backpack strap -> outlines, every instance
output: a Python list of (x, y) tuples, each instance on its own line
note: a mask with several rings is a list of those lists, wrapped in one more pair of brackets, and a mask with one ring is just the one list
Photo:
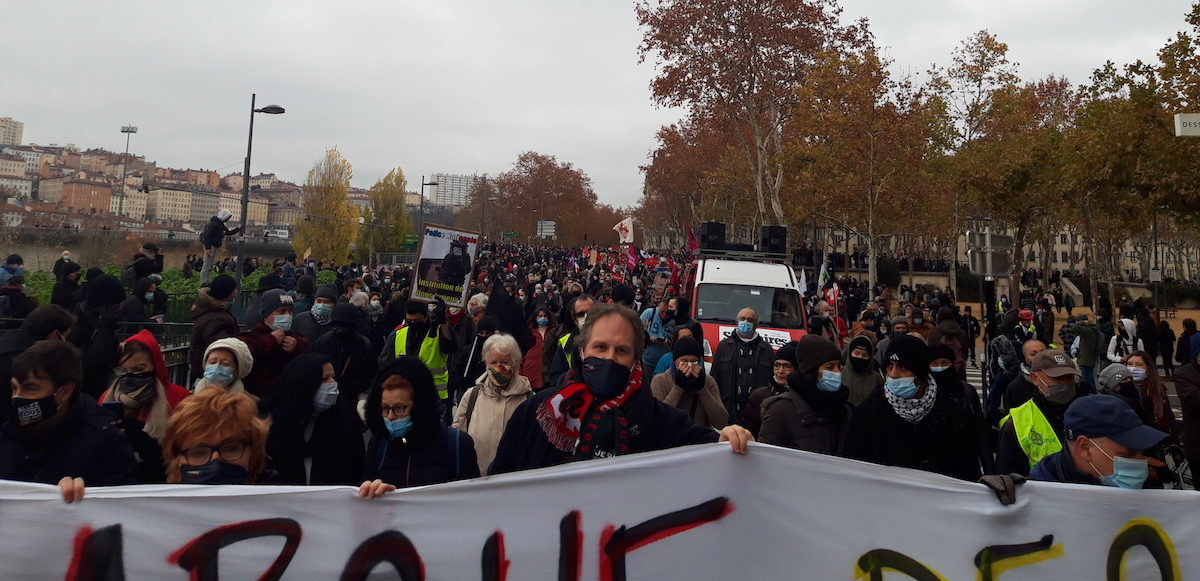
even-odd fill
[(456, 478), (461, 476), (461, 457), (460, 444), (462, 431), (458, 430), (454, 430), (455, 434), (455, 440), (454, 444), (455, 456), (456, 470), (455, 472)]
[(466, 416), (464, 421), (463, 428), (465, 430), (469, 429), (470, 422), (472, 418), (474, 409), (479, 396), (480, 389), (479, 386), (475, 386), (468, 400), (466, 412)]

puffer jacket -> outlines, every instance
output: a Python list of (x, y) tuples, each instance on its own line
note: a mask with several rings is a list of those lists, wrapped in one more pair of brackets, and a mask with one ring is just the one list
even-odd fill
[(489, 381), (486, 372), (477, 379), (476, 385), (466, 390), (454, 412), (452, 427), (466, 433), (473, 440), (480, 474), (485, 474), (488, 467), (494, 459), (499, 442), (509, 421), (518, 407), (533, 396), (533, 391), (529, 380), (520, 374), (515, 375), (507, 389), (502, 390)]

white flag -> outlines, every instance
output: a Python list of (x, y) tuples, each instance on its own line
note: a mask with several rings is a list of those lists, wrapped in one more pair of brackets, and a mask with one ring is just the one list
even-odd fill
[(807, 280), (806, 269), (802, 268), (801, 267), (800, 272), (799, 288), (801, 296), (807, 294), (807, 290), (808, 284)]
[(612, 229), (618, 232), (620, 237), (619, 243), (624, 244), (629, 244), (633, 243), (633, 217), (628, 217), (615, 225)]

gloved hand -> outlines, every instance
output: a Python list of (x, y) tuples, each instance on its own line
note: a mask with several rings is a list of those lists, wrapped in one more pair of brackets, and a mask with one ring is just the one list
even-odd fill
[(1004, 475), (986, 475), (980, 478), (978, 482), (985, 485), (996, 494), (1002, 505), (1010, 505), (1016, 503), (1016, 492), (1017, 486), (1027, 481), (1026, 477), (1015, 473)]
[(430, 304), (429, 318), (431, 337), (435, 333), (441, 325), (447, 322), (447, 307), (443, 299), (436, 296), (434, 302)]

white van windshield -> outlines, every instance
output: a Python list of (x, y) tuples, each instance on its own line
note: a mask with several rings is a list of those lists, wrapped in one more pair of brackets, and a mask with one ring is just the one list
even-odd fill
[(696, 302), (695, 319), (702, 322), (721, 323), (736, 323), (738, 311), (748, 307), (754, 309), (759, 317), (759, 326), (782, 329), (801, 329), (803, 325), (800, 296), (796, 290), (755, 286), (708, 283), (698, 285)]

